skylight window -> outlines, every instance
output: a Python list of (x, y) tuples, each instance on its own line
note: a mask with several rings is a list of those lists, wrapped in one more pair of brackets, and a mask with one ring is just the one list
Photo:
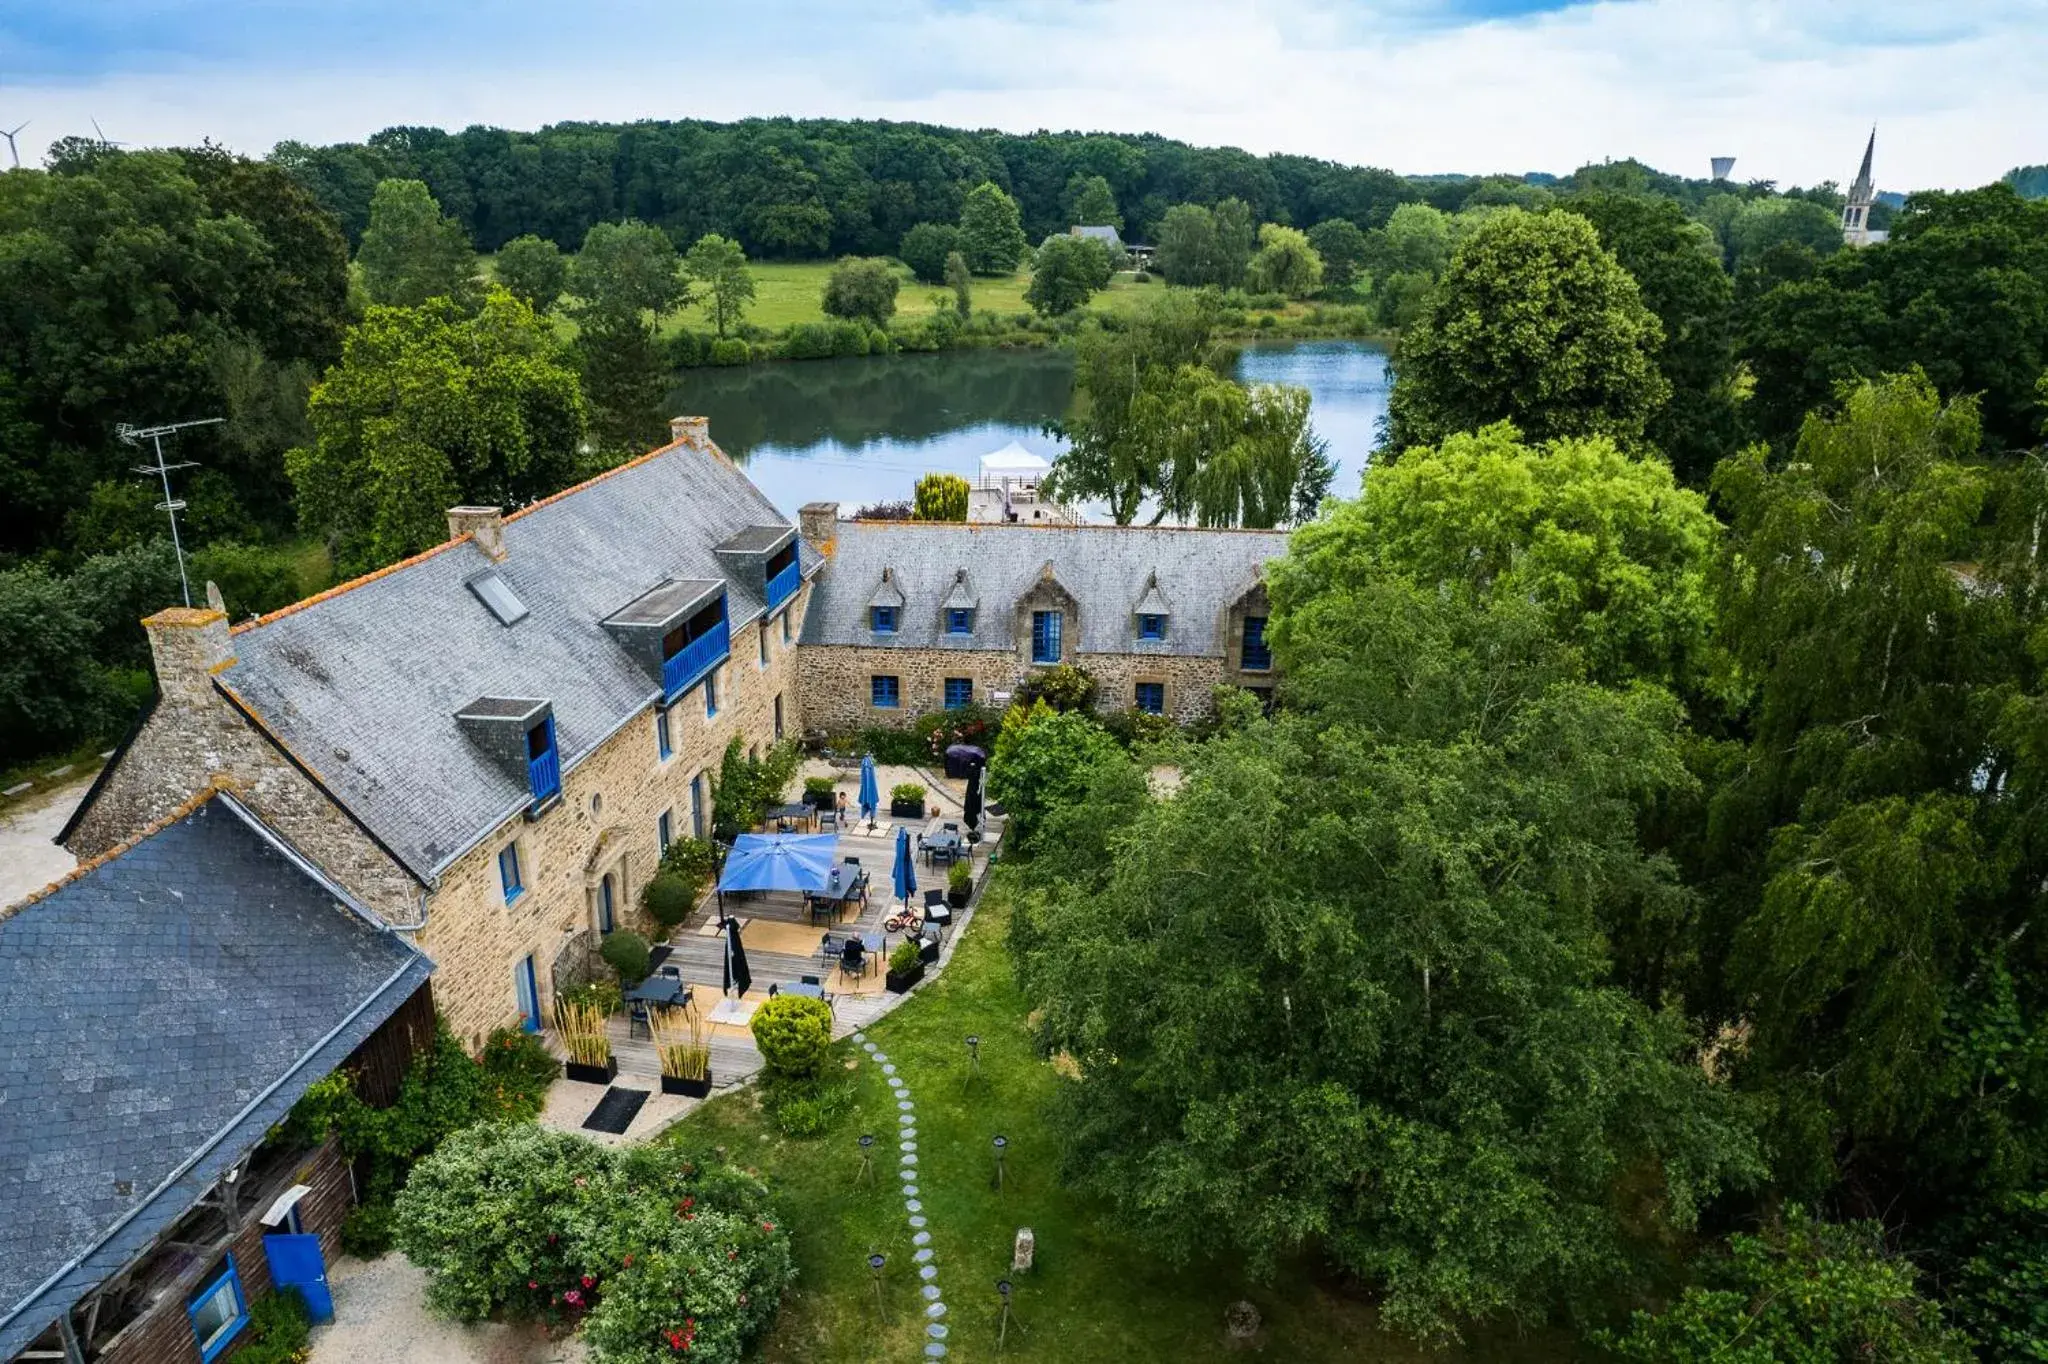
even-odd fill
[(509, 584), (497, 571), (491, 569), (468, 580), (467, 586), (504, 626), (510, 626), (529, 615), (528, 609)]

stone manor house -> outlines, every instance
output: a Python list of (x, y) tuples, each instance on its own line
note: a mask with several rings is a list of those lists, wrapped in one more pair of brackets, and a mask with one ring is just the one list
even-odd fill
[(1262, 565), (1284, 550), (1284, 533), (1153, 528), (839, 521), (835, 504), (810, 504), (792, 526), (711, 440), (704, 418), (676, 418), (672, 443), (568, 491), (508, 514), (490, 506), (451, 509), (447, 543), (262, 618), (231, 626), (219, 607), (165, 609), (147, 619), (159, 694), (58, 838), (81, 859), (95, 859), (215, 789), (433, 964), (433, 1003), (472, 1046), (496, 1026), (547, 1019), (556, 989), (587, 977), (604, 933), (639, 924), (638, 896), (670, 839), (709, 832), (712, 775), (732, 738), (754, 749), (797, 734), (903, 723), (935, 708), (1003, 702), (1033, 669), (1075, 663), (1099, 679), (1101, 707), (1197, 717), (1217, 684), (1270, 688)]

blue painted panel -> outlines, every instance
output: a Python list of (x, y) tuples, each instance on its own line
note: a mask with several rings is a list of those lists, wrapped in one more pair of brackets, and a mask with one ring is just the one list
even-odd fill
[(310, 1234), (297, 1235), (266, 1235), (263, 1240), (273, 1285), (278, 1288), (295, 1287), (302, 1293), (313, 1322), (330, 1322), (334, 1315), (333, 1303), (327, 1280), (325, 1263), (318, 1236)]

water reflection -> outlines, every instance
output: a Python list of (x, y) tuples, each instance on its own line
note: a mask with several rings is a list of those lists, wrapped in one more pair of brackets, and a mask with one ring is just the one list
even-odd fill
[[(804, 501), (833, 500), (848, 505), (909, 498), (916, 477), (937, 469), (973, 476), (981, 456), (1014, 441), (1050, 459), (1063, 447), (1042, 429), (1065, 412), (1072, 388), (1072, 359), (1060, 350), (982, 350), (684, 371), (670, 390), (669, 412), (707, 415), (713, 435), (780, 509), (792, 514)], [(1248, 345), (1241, 356), (1238, 373), (1247, 380), (1301, 384), (1312, 390), (1314, 422), (1340, 467), (1334, 491), (1355, 494), (1387, 395), (1385, 356), (1375, 347), (1349, 342)]]

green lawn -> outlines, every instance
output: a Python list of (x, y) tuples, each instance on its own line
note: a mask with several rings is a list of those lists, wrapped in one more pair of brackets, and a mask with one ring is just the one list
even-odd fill
[[(773, 331), (796, 323), (825, 321), (822, 305), (823, 289), (835, 263), (830, 261), (756, 262), (749, 264), (758, 294), (744, 315), (747, 322)], [(1030, 310), (1023, 297), (1030, 278), (1028, 270), (1007, 277), (975, 278), (972, 288), (972, 303), (975, 310), (1008, 315)], [(943, 307), (953, 307), (951, 290), (918, 282), (906, 267), (895, 267), (901, 283), (897, 297), (898, 317), (918, 317), (934, 312), (934, 294), (943, 295)], [(1127, 309), (1149, 289), (1161, 286), (1133, 284), (1131, 274), (1122, 274), (1089, 304), (1095, 309)], [(666, 330), (684, 325), (708, 331), (713, 323), (703, 306), (693, 306), (664, 320)]]
[[(1118, 1232), (1114, 1213), (1061, 1185), (1047, 1103), (1060, 1079), (1033, 1051), (1003, 942), (1007, 914), (1000, 882), (992, 888), (947, 970), (867, 1034), (900, 1070), (917, 1106), (921, 1192), (948, 1312), (950, 1360), (994, 1359), (999, 1302), (993, 1283), (1008, 1273), (1013, 1231), (1028, 1224), (1037, 1233), (1038, 1268), (1018, 1279), (1014, 1310), (1030, 1334), (1010, 1337), (1007, 1354), (1073, 1363), (1225, 1360), (1222, 1315), (1230, 1301), (1249, 1297), (1265, 1316), (1264, 1358), (1291, 1361), (1524, 1361), (1545, 1364), (1573, 1357), (1568, 1338), (1552, 1335), (1476, 1338), (1470, 1349), (1433, 1353), (1378, 1331), (1370, 1303), (1302, 1268), (1268, 1285), (1251, 1284), (1229, 1266), (1169, 1267)], [(894, 1101), (877, 1066), (848, 1041), (840, 1043), (829, 1065), (849, 1071), (856, 1105), (822, 1137), (797, 1142), (778, 1135), (748, 1089), (709, 1102), (673, 1131), (672, 1139), (696, 1151), (716, 1146), (768, 1179), (792, 1232), (801, 1275), (760, 1355), (765, 1361), (816, 1364), (920, 1357), (925, 1319), (896, 1169)], [(872, 1249), (886, 1254), (887, 1324), (880, 1324), (866, 1257)], [(876, 1134), (875, 1182), (858, 1183), (858, 1134)], [(994, 1190), (991, 1138), (1000, 1132), (1010, 1140), (1006, 1188)], [(979, 1034), (985, 1081), (970, 1086), (963, 1038)]]

